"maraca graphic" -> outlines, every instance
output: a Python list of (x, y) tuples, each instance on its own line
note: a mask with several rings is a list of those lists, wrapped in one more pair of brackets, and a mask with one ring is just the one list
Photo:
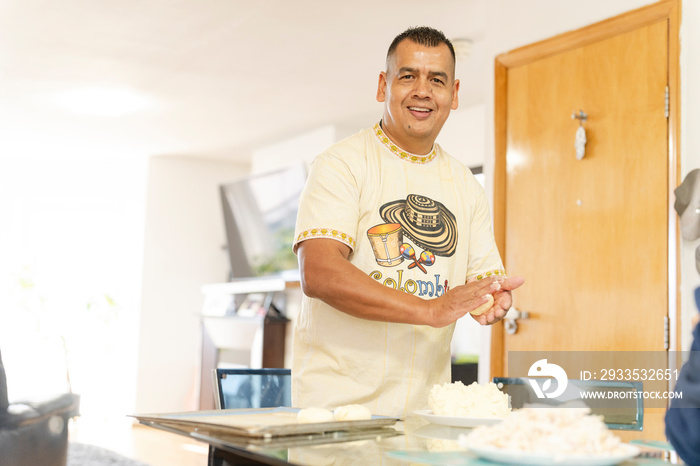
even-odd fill
[(413, 263), (409, 264), (408, 269), (414, 268), (418, 265), (423, 264), (430, 266), (434, 264), (435, 260), (435, 255), (430, 251), (427, 250), (423, 251), (418, 259), (417, 263)]
[(415, 254), (415, 250), (409, 243), (404, 243), (400, 246), (399, 251), (403, 257), (409, 259), (413, 260), (413, 264), (409, 264), (409, 269), (416, 266), (420, 268), (423, 272), (427, 274), (426, 270), (420, 262), (416, 259)]
[[(421, 253), (419, 260), (418, 258), (418, 262), (426, 265), (429, 266), (433, 265), (435, 261), (435, 255), (430, 251), (426, 250)], [(414, 264), (410, 264), (409, 268), (411, 268), (410, 266)]]

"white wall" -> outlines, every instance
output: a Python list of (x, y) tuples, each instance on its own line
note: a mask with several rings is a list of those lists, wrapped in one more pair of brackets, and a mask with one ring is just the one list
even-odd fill
[(277, 168), (299, 161), (304, 161), (308, 164), (320, 153), (330, 145), (339, 140), (338, 129), (333, 125), (326, 125), (301, 134), (297, 136), (262, 147), (254, 151), (252, 155), (252, 172), (257, 173), (271, 170)]
[(228, 257), (223, 247), (226, 242), (218, 185), (248, 172), (250, 168), (228, 162), (178, 157), (152, 157), (149, 164), (145, 228), (142, 290), (136, 408), (137, 412), (165, 412), (197, 409), (201, 340), (200, 313), (203, 302), (201, 285), (227, 281), (229, 266)]
[(451, 112), (449, 117), (437, 139), (437, 143), (446, 151), (469, 167), (483, 166), (486, 154), (485, 137), (484, 104), (480, 104), (467, 107), (461, 107)]

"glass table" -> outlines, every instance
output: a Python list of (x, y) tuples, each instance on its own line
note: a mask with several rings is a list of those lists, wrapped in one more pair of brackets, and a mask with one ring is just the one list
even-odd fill
[[(198, 440), (210, 446), (209, 465), (224, 466), (235, 464), (298, 465), (413, 465), (417, 464), (440, 465), (490, 465), (499, 464), (478, 457), (473, 453), (461, 447), (458, 441), (459, 436), (470, 432), (471, 428), (445, 426), (430, 423), (423, 419), (412, 416), (391, 426), (374, 427), (356, 430), (253, 438), (199, 428), (171, 424), (154, 420), (138, 419), (142, 424)], [(682, 464), (676, 457), (675, 453), (658, 449), (639, 447), (642, 453), (635, 458), (618, 463), (624, 466)], [(559, 464), (572, 464), (567, 461)]]

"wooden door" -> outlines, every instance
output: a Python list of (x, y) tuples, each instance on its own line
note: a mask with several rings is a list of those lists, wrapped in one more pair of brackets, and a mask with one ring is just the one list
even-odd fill
[[(651, 21), (646, 15), (642, 23), (604, 34), (595, 40), (581, 33), (581, 44), (571, 43), (553, 52), (543, 42), (536, 46), (549, 52), (507, 67), (501, 89), (505, 92), (501, 127), (504, 156), (501, 241), (507, 273), (526, 277), (526, 284), (515, 292), (514, 307), (529, 314), (529, 319), (517, 321), (517, 333), (511, 334), (496, 326), (496, 373), (508, 374), (507, 355), (513, 351), (664, 351), (667, 347), (665, 327), (669, 309), (669, 128), (666, 105), (669, 80), (669, 21), (665, 16)], [(585, 111), (586, 153), (582, 160), (576, 158), (574, 144), (578, 123), (571, 114)], [(662, 411), (647, 416), (643, 438), (663, 438)]]

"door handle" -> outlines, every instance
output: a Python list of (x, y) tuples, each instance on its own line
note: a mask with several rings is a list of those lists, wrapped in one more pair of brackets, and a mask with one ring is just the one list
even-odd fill
[(529, 312), (525, 311), (521, 311), (514, 307), (511, 307), (508, 311), (504, 318), (505, 319), (515, 320), (522, 319), (527, 319), (530, 317)]
[(518, 325), (517, 320), (522, 319), (528, 319), (530, 316), (529, 312), (525, 311), (521, 311), (517, 309), (514, 306), (509, 309), (507, 313), (504, 317), (504, 323), (507, 334), (512, 335), (518, 332)]

